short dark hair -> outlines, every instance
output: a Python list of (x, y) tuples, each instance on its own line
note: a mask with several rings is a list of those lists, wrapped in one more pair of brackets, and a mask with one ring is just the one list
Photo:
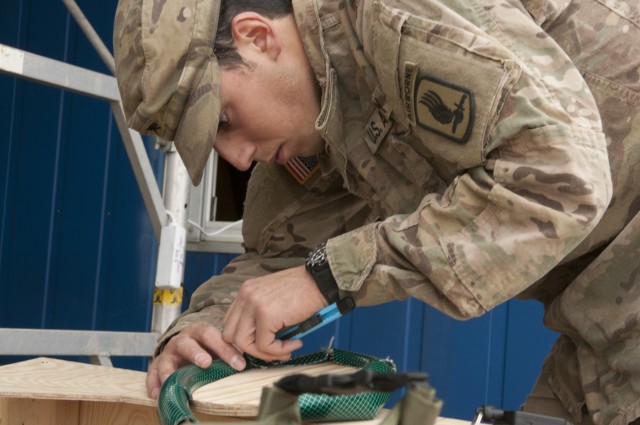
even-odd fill
[(231, 30), (231, 23), (234, 17), (240, 13), (247, 11), (252, 11), (270, 19), (280, 18), (293, 13), (293, 9), (291, 0), (222, 0), (219, 21), (215, 44), (215, 53), (220, 67), (230, 69), (236, 68), (247, 65), (237, 51)]

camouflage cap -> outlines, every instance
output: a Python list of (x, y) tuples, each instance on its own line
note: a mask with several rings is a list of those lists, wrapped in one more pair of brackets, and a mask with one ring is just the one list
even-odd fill
[(176, 148), (185, 165), (194, 184), (199, 184), (208, 158), (213, 147), (219, 119), (219, 69), (214, 50), (214, 44), (219, 18), (220, 0), (120, 0), (117, 7), (114, 25), (114, 49), (118, 84), (128, 125), (141, 133), (155, 135), (175, 143)]

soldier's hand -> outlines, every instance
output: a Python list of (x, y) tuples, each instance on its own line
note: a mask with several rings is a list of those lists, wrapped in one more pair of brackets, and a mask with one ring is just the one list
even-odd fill
[(193, 323), (171, 338), (161, 353), (149, 365), (146, 381), (147, 393), (152, 398), (157, 399), (162, 385), (167, 378), (177, 369), (188, 364), (194, 364), (202, 368), (208, 368), (214, 359), (221, 359), (237, 370), (243, 370), (246, 366), (245, 360), (237, 349), (223, 340), (221, 333), (216, 327), (203, 323)]
[(227, 312), (224, 325), (223, 338), (227, 343), (232, 344), (239, 350), (266, 361), (285, 360), (291, 358), (291, 353), (302, 346), (302, 342), (298, 340), (283, 341), (276, 339), (276, 333), (286, 327), (294, 325), (308, 318), (328, 304), (310, 274), (301, 266), (265, 276), (248, 280), (242, 285), (234, 302)]

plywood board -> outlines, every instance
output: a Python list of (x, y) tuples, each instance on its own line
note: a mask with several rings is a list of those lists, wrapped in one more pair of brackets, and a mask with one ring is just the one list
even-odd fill
[(82, 400), (120, 402), (148, 406), (155, 406), (155, 401), (146, 395), (145, 382), (145, 373), (122, 369), (105, 367), (61, 360), (46, 358), (39, 358), (0, 367), (0, 398), (23, 398), (69, 400)]
[(156, 409), (152, 407), (126, 403), (122, 403), (91, 401), (82, 401), (80, 411), (78, 417), (78, 424), (105, 425), (121, 424), (134, 425), (158, 424), (158, 419)]
[(4, 425), (56, 425), (67, 424), (74, 425), (78, 423), (77, 421), (80, 402), (68, 400), (61, 401), (57, 400), (17, 399), (6, 399), (6, 411), (0, 417), (0, 423)]
[[(39, 358), (0, 367), (0, 425), (102, 425), (123, 423), (135, 425), (158, 425), (155, 400), (147, 397), (145, 386), (146, 373), (46, 358)], [(329, 363), (312, 366), (288, 366), (284, 368), (247, 371), (204, 386), (194, 393), (193, 413), (202, 421), (229, 422), (242, 421), (257, 414), (261, 390), (287, 374), (302, 373), (313, 375), (329, 373), (350, 373), (356, 369)], [(468, 425), (468, 422), (441, 418), (436, 425)], [(349, 422), (348, 425), (377, 425), (387, 411), (383, 411), (378, 419), (371, 421)]]
[[(355, 372), (360, 369), (339, 365), (332, 362), (326, 362), (318, 365), (288, 366), (267, 369), (252, 370), (237, 374), (206, 385), (193, 392), (192, 410), (218, 416), (231, 417), (253, 417), (257, 416), (262, 388), (272, 385), (284, 376), (301, 373), (312, 376), (316, 376), (324, 374), (345, 374)], [(383, 409), (376, 419), (369, 421), (361, 421), (341, 422), (339, 424), (358, 425), (375, 425), (381, 422), (389, 411)], [(436, 425), (469, 425), (468, 421), (443, 418), (438, 418)], [(339, 423), (324, 423), (328, 425), (338, 425)]]
[(5, 425), (64, 425), (87, 424), (96, 425), (121, 423), (134, 424), (158, 424), (155, 405), (155, 401), (146, 396), (143, 372), (97, 366), (48, 358), (39, 358), (0, 367), (0, 424)]
[(193, 395), (193, 406), (202, 412), (217, 415), (253, 417), (257, 416), (262, 389), (274, 383), (285, 376), (295, 374), (303, 374), (314, 376), (325, 374), (345, 374), (355, 372), (359, 369), (340, 365), (332, 362), (327, 362), (322, 364), (297, 366), (287, 366), (265, 369), (251, 370), (222, 379), (204, 386), (195, 391)]

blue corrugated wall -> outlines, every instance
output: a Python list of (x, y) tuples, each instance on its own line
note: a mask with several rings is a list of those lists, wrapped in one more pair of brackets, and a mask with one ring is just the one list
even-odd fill
[[(145, 331), (149, 329), (157, 244), (108, 104), (0, 74), (0, 327)], [(488, 403), (512, 409), (519, 406), (538, 373), (537, 369), (555, 336), (541, 326), (541, 307), (532, 302), (510, 302), (479, 319), (463, 322), (454, 321), (414, 300), (360, 309), (336, 324), (306, 338), (304, 351), (318, 350), (335, 334), (338, 347), (394, 358), (401, 370), (425, 370), (445, 403), (444, 415), (469, 419), (477, 405)], [(0, 43), (104, 73), (109, 73), (59, 0), (0, 0)], [(232, 256), (190, 252), (187, 257), (185, 284), (189, 292), (227, 263)], [(116, 0), (82, 0), (77, 2), (109, 47)], [(157, 177), (162, 176), (162, 157), (148, 141), (148, 153)], [(145, 359), (113, 359), (116, 366), (145, 370)], [(0, 364), (20, 359), (3, 357)]]
[[(0, 177), (1, 236), (0, 241), (0, 283), (2, 290), (0, 305), (0, 324), (5, 327), (21, 327), (79, 329), (148, 330), (151, 310), (150, 301), (155, 263), (156, 242), (113, 118), (107, 103), (23, 80), (0, 76)], [(101, 72), (109, 73), (59, 1), (3, 1), (1, 7), (0, 43)], [(108, 41), (115, 1), (89, 2), (86, 13), (101, 35)], [(162, 159), (156, 152), (150, 151), (151, 162), (160, 175)]]

